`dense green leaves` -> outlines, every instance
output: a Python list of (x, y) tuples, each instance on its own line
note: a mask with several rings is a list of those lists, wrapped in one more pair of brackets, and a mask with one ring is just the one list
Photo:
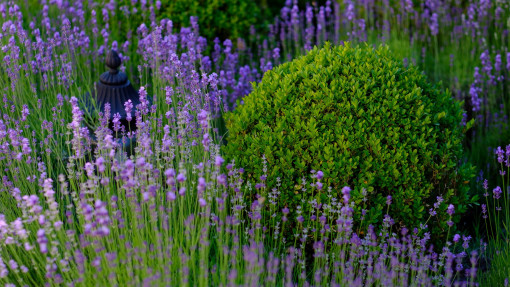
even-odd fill
[[(427, 82), (424, 76), (414, 67), (406, 68), (392, 58), (387, 48), (383, 47), (376, 49), (366, 46), (354, 48), (348, 44), (344, 46), (315, 48), (305, 56), (280, 66), (265, 74), (262, 81), (235, 111), (225, 115), (229, 132), (225, 151), (231, 159), (235, 158), (238, 166), (242, 166), (253, 179), (262, 176), (261, 154), (265, 153), (270, 167), (268, 174), (280, 176), (282, 180), (282, 202), (293, 209), (300, 203), (294, 193), (294, 185), (299, 184), (301, 176), (309, 174), (311, 170), (322, 170), (325, 174), (326, 184), (332, 186), (336, 198), (340, 198), (340, 189), (346, 185), (354, 187), (353, 200), (359, 203), (356, 212), (359, 218), (362, 209), (368, 209), (365, 224), (379, 223), (386, 211), (386, 196), (391, 195), (394, 200), (389, 213), (396, 223), (410, 227), (426, 221), (437, 196), (442, 196), (446, 202), (464, 206), (470, 202), (467, 182), (474, 176), (472, 167), (460, 164), (462, 149), (463, 128), (460, 124), (462, 117), (460, 103), (455, 102), (448, 91), (444, 92)], [(446, 231), (446, 206), (444, 202), (437, 211), (438, 217), (427, 222), (435, 235)], [(361, 201), (363, 188), (367, 190), (367, 202)], [(454, 221), (465, 209), (459, 208)], [(316, 191), (309, 195), (316, 198)]]
[(161, 5), (160, 18), (167, 18), (171, 19), (177, 28), (190, 26), (190, 16), (198, 16), (198, 22), (202, 36), (204, 36), (211, 41), (218, 37), (222, 40), (229, 38), (234, 40), (240, 37), (247, 37), (251, 26), (255, 24), (260, 12), (257, 5), (252, 0), (163, 0)]

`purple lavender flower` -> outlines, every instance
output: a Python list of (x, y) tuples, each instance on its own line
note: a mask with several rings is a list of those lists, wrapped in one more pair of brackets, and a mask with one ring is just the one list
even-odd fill
[(97, 158), (95, 163), (97, 167), (99, 172), (102, 173), (106, 170), (105, 169), (104, 163), (105, 161), (103, 157), (99, 157)]
[(341, 192), (342, 192), (345, 205), (346, 204), (348, 204), (350, 199), (350, 194), (351, 188), (347, 186), (345, 186), (346, 187), (343, 187)]
[(89, 162), (88, 161), (85, 165), (84, 169), (86, 170), (87, 174), (88, 177), (92, 177), (94, 172), (94, 166)]
[(27, 117), (30, 113), (29, 112), (28, 106), (27, 105), (23, 105), (22, 110), (22, 114), (21, 121), (24, 121), (22, 122), (26, 121)]
[(437, 196), (436, 199), (437, 200), (434, 204), (434, 208), (436, 209), (439, 208), (439, 207), (444, 200), (443, 199), (441, 196)]
[(354, 5), (351, 0), (347, 0), (345, 4), (346, 5), (346, 9), (345, 16), (347, 19), (347, 20), (352, 22), (355, 17), (355, 10)]
[(199, 177), (198, 181), (197, 190), (199, 194), (203, 193), (204, 192), (206, 187), (206, 183), (205, 178), (201, 177)]
[(482, 68), (482, 69), (487, 76), (489, 77), (491, 85), (492, 84), (494, 84), (494, 75), (492, 75), (492, 67), (493, 69), (490, 59), (490, 55), (488, 50), (484, 50), (486, 51), (483, 51), (480, 57), (481, 63), (483, 67)]
[(172, 97), (174, 93), (174, 91), (172, 87), (167, 86), (166, 88), (165, 86), (165, 96), (166, 96), (165, 100), (166, 104), (170, 105), (172, 102)]
[(470, 236), (463, 236), (463, 243), (462, 247), (465, 249), (467, 249), (469, 246), (469, 241), (473, 238)]
[(186, 177), (183, 173), (179, 173), (176, 178), (178, 182), (182, 183), (183, 182), (186, 180)]
[(494, 65), (495, 71), (499, 73), (501, 71), (502, 63), (502, 59), (500, 54), (497, 54), (495, 58), (495, 63)]
[(305, 38), (305, 42), (304, 49), (307, 51), (311, 50), (312, 46), (312, 41), (314, 36), (313, 17), (314, 15), (312, 7), (309, 5), (307, 5), (306, 11), (305, 13), (306, 21)]
[(165, 172), (165, 176), (168, 178), (172, 178), (175, 177), (176, 173), (176, 172), (173, 168), (169, 168), (171, 169), (167, 169)]
[(208, 128), (208, 114), (206, 110), (201, 109), (197, 116), (198, 122), (199, 120), (200, 125), (205, 132)]
[(505, 150), (507, 159), (506, 158), (506, 163), (507, 167), (510, 167), (510, 144), (506, 146)]
[(120, 129), (120, 121), (121, 117), (119, 113), (115, 113), (115, 116), (114, 114), (112, 122), (113, 124), (113, 128), (115, 132), (118, 132)]
[(437, 13), (433, 13), (431, 17), (430, 16), (430, 21), (429, 25), (431, 32), (432, 35), (435, 36), (438, 34), (438, 17)]
[(453, 204), (449, 204), (449, 205), (447, 209), (447, 213), (451, 216), (455, 213), (455, 209)]
[(8, 276), (9, 272), (9, 271), (7, 267), (3, 261), (1, 257), (0, 260), (0, 278), (6, 278)]
[(168, 193), (167, 191), (167, 200), (172, 201), (174, 201), (176, 199), (176, 195), (173, 191), (169, 191)]
[(147, 92), (144, 86), (141, 86), (139, 90), (140, 104), (140, 105), (136, 107), (139, 108), (141, 113), (142, 114), (144, 115), (149, 113), (149, 102), (147, 98)]
[(500, 146), (498, 146), (495, 152), (496, 156), (497, 154), (497, 159), (498, 163), (503, 163), (504, 159), (504, 157), (505, 153)]
[(502, 193), (502, 189), (498, 186), (497, 187), (493, 189), (493, 198), (496, 199), (500, 199)]
[(126, 118), (128, 122), (132, 120), (132, 115), (131, 113), (133, 108), (133, 104), (131, 100), (130, 99), (124, 103), (126, 114)]
[(47, 245), (48, 241), (46, 237), (45, 230), (43, 229), (39, 229), (37, 232), (37, 241), (40, 247), (40, 252), (44, 254), (48, 252), (48, 250)]
[(475, 112), (480, 111), (481, 107), (481, 100), (478, 95), (478, 89), (475, 84), (473, 84), (470, 86), (469, 95), (471, 96), (471, 100), (472, 110)]
[(280, 49), (277, 47), (273, 49), (273, 51), (272, 56), (275, 63), (277, 63), (280, 58)]
[(221, 156), (217, 155), (215, 159), (215, 165), (218, 167), (222, 167), (220, 166), (224, 163), (224, 159)]

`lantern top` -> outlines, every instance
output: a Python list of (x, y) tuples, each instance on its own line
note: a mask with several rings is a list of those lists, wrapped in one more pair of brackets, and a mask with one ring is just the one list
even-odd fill
[(125, 120), (127, 116), (124, 105), (130, 99), (135, 108), (140, 103), (138, 91), (134, 89), (126, 74), (118, 70), (122, 63), (121, 59), (116, 51), (110, 50), (106, 56), (105, 63), (110, 70), (102, 74), (94, 89), (91, 94), (86, 97), (87, 108), (92, 112), (94, 108), (91, 101), (92, 97), (95, 101), (99, 111), (104, 112), (104, 107), (106, 103), (110, 104), (111, 111), (109, 116), (111, 121), (116, 113), (120, 114), (121, 120)]

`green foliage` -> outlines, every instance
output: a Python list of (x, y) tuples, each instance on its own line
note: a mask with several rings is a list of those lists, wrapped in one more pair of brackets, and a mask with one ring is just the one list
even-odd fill
[(234, 39), (247, 36), (250, 30), (250, 26), (255, 24), (256, 20), (260, 13), (258, 6), (251, 0), (165, 0), (160, 2), (162, 2), (159, 18), (167, 18), (172, 20), (175, 27), (188, 27), (190, 24), (190, 16), (198, 16), (200, 30), (200, 34), (210, 40), (218, 37), (223, 40), (227, 38)]
[[(341, 199), (340, 189), (347, 185), (353, 187), (352, 198), (356, 203), (355, 215), (360, 219), (361, 209), (368, 209), (363, 224), (378, 224), (386, 212), (386, 196), (391, 195), (394, 200), (388, 212), (397, 224), (411, 227), (427, 222), (433, 235), (443, 238), (448, 229), (447, 204), (455, 204), (454, 222), (458, 222), (468, 205), (477, 199), (469, 196), (469, 180), (474, 176), (473, 169), (469, 164), (460, 164), (464, 129), (460, 124), (462, 117), (461, 104), (453, 99), (448, 91), (444, 92), (427, 82), (426, 78), (414, 67), (407, 68), (392, 58), (387, 47), (382, 46), (377, 49), (367, 46), (353, 48), (348, 43), (343, 46), (332, 47), (329, 43), (322, 49), (315, 48), (306, 55), (267, 72), (261, 82), (236, 110), (225, 115), (228, 130), (227, 145), (224, 149), (230, 160), (235, 158), (237, 166), (244, 167), (249, 178), (257, 179), (263, 174), (261, 155), (265, 154), (269, 165), (268, 180), (280, 177), (282, 182), (280, 202), (294, 210), (302, 200), (316, 199), (323, 203), (328, 202), (326, 191), (308, 190), (303, 192), (295, 188), (301, 176), (313, 170), (322, 170), (325, 175), (325, 186), (332, 186), (334, 198)], [(432, 208), (437, 196), (442, 196), (445, 200), (437, 211), (437, 217), (430, 220), (428, 210)], [(363, 201), (362, 189), (366, 190), (367, 201)]]
[(507, 242), (499, 245), (497, 244), (492, 244), (492, 250), (486, 251), (491, 255), (489, 263), (489, 268), (486, 273), (481, 273), (480, 280), (480, 286), (507, 286), (508, 282), (510, 279), (510, 244)]

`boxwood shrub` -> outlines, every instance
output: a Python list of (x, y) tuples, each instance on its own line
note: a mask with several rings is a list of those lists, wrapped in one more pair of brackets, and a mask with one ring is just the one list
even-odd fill
[[(347, 43), (341, 47), (328, 44), (322, 49), (315, 48), (306, 55), (268, 71), (236, 110), (225, 115), (228, 130), (227, 141), (224, 151), (230, 160), (235, 159), (237, 166), (245, 167), (247, 179), (254, 182), (263, 174), (262, 153), (267, 158), (269, 169), (267, 173), (268, 186), (275, 186), (275, 178), (281, 177), (280, 204), (294, 211), (302, 200), (317, 200), (322, 203), (330, 203), (325, 187), (320, 193), (317, 189), (302, 191), (299, 186), (302, 176), (309, 175), (311, 170), (322, 170), (324, 174), (323, 185), (333, 187), (333, 197), (341, 199), (341, 188), (347, 185), (353, 187), (352, 198), (356, 203), (355, 218), (361, 218), (362, 209), (367, 210), (362, 224), (380, 224), (387, 211), (387, 195), (393, 196), (388, 212), (397, 225), (412, 227), (426, 222), (435, 237), (444, 239), (450, 218), (446, 211), (448, 203), (455, 206), (454, 222), (458, 222), (461, 216), (476, 198), (469, 195), (469, 181), (474, 175), (474, 168), (469, 164), (462, 163), (462, 141), (466, 126), (461, 125), (462, 116), (461, 103), (455, 101), (449, 92), (432, 85), (416, 67), (406, 68), (392, 57), (387, 47), (381, 46), (376, 49), (367, 45), (354, 47)], [(445, 200), (434, 211), (438, 214), (429, 220), (429, 213), (439, 195)]]
[(175, 28), (190, 27), (190, 16), (197, 16), (201, 36), (205, 37), (210, 41), (217, 37), (223, 40), (228, 38), (235, 39), (248, 36), (251, 25), (255, 25), (260, 14), (260, 10), (253, 0), (163, 0), (161, 3), (160, 18), (167, 18), (172, 20)]

